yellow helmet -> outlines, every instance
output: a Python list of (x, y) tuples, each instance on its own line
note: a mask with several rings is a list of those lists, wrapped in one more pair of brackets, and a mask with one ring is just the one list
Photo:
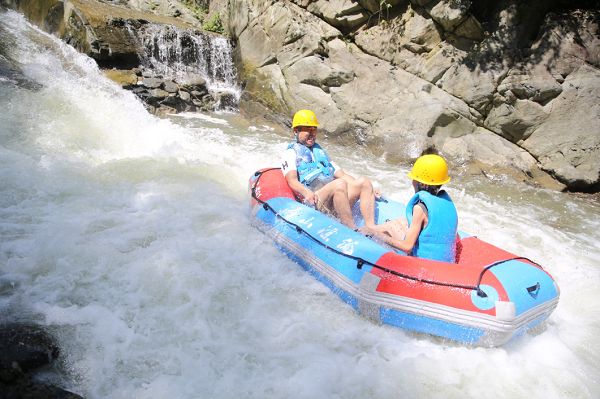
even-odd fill
[(423, 155), (415, 163), (412, 170), (408, 175), (408, 177), (421, 183), (429, 185), (441, 185), (450, 181), (450, 177), (448, 175), (448, 168), (444, 159), (437, 155)]
[(293, 121), (292, 128), (299, 126), (312, 126), (319, 127), (316, 116), (312, 111), (308, 110), (300, 110), (294, 115)]

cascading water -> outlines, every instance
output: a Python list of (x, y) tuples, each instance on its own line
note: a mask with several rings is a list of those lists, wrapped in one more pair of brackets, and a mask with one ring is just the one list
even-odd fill
[(146, 53), (142, 60), (142, 65), (156, 74), (167, 78), (171, 78), (184, 82), (189, 75), (198, 75), (205, 79), (209, 90), (218, 101), (224, 93), (234, 95), (234, 101), (236, 106), (240, 95), (240, 89), (236, 81), (237, 73), (232, 61), (232, 49), (230, 41), (225, 37), (196, 30), (185, 30), (168, 26), (155, 24), (148, 24), (142, 31), (135, 34), (141, 38)]
[[(596, 286), (600, 278), (600, 206), (583, 199), (521, 185), (466, 176), (454, 170), (448, 190), (459, 210), (459, 228), (506, 250), (535, 260), (553, 275), (562, 290), (559, 305), (545, 324), (499, 348), (474, 348), (372, 322), (364, 318), (278, 250), (275, 244), (249, 225), (247, 189), (248, 177), (261, 167), (276, 166), (292, 135), (281, 136), (229, 114), (158, 118), (148, 114), (136, 97), (104, 78), (93, 61), (31, 26), (17, 13), (0, 11), (0, 58), (4, 57), (0, 83), (0, 313), (2, 322), (20, 321), (39, 324), (56, 336), (62, 352), (58, 360), (32, 377), (50, 382), (88, 398), (347, 398), (512, 398), (516, 397), (595, 398), (600, 395), (600, 319), (600, 294)], [(346, 171), (369, 177), (384, 194), (405, 203), (412, 191), (406, 168), (391, 165), (362, 148), (336, 146), (320, 137), (321, 144)]]

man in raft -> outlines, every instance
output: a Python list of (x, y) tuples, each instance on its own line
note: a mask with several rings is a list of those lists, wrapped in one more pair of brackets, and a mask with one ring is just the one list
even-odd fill
[(379, 197), (379, 192), (374, 190), (369, 179), (362, 177), (356, 179), (343, 171), (340, 167), (331, 161), (326, 153), (316, 142), (318, 123), (315, 114), (308, 110), (301, 110), (294, 115), (292, 127), (296, 140), (288, 146), (281, 159), (282, 171), (291, 189), (304, 198), (304, 202), (315, 207), (323, 213), (333, 212), (338, 216), (342, 224), (354, 230), (355, 228), (351, 212), (352, 206), (360, 199), (360, 210), (366, 226), (375, 227), (374, 215), (375, 205), (375, 196)]
[(436, 155), (424, 155), (417, 160), (408, 176), (412, 181), (415, 194), (408, 203), (406, 209), (406, 218), (399, 218), (375, 227), (368, 226), (362, 227), (359, 231), (364, 234), (381, 238), (384, 242), (406, 253), (417, 257), (454, 263), (456, 254), (457, 218), (456, 208), (448, 195), (444, 190), (440, 190), (441, 186), (450, 181), (447, 165), (443, 158)]

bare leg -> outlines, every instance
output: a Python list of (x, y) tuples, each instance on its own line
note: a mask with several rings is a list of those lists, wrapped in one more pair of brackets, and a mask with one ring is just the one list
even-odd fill
[(318, 190), (318, 199), (329, 209), (333, 209), (337, 214), (342, 224), (354, 230), (355, 228), (353, 221), (350, 204), (348, 198), (348, 185), (346, 181), (342, 179), (336, 179)]
[(374, 227), (375, 225), (374, 215), (375, 211), (375, 194), (370, 180), (364, 177), (360, 177), (360, 178), (353, 180), (348, 183), (348, 198), (351, 207), (360, 199), (360, 210), (367, 227)]

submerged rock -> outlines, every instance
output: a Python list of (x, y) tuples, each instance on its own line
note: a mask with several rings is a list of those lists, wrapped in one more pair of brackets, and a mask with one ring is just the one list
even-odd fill
[(10, 362), (2, 360), (0, 363), (0, 390), (2, 398), (54, 399), (83, 399), (80, 395), (59, 388), (51, 384), (39, 383), (32, 381), (30, 377), (22, 371), (17, 362)]
[(58, 357), (59, 349), (51, 335), (50, 335), (37, 326), (16, 324), (0, 326), (0, 360), (19, 363), (21, 369), (26, 372), (32, 369), (48, 364)]
[(59, 349), (53, 337), (39, 326), (23, 324), (0, 325), (0, 398), (25, 398), (40, 399), (63, 398), (81, 398), (81, 396), (67, 391), (50, 384), (36, 382), (31, 380), (30, 376), (24, 373), (48, 364), (59, 356)]

